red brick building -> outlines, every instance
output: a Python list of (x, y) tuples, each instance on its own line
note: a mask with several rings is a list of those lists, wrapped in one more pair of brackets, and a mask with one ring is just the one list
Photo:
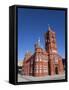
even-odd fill
[(23, 61), (23, 65), (22, 69), (23, 75), (34, 76), (41, 76), (52, 75), (59, 74), (63, 74), (64, 69), (63, 68), (62, 58), (58, 53), (56, 43), (56, 36), (55, 31), (54, 33), (49, 25), (48, 30), (48, 32), (44, 34), (46, 35), (44, 36), (45, 38), (45, 49), (41, 48), (40, 45), (40, 40), (38, 40), (38, 41), (35, 45), (35, 50), (34, 54), (33, 54), (29, 52), (27, 52), (25, 56)]

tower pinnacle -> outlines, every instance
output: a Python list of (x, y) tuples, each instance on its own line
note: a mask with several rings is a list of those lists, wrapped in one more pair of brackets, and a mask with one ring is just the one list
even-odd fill
[(49, 24), (48, 25), (48, 31), (52, 31), (52, 30)]
[(35, 48), (41, 47), (40, 46), (40, 38), (38, 38), (37, 43), (36, 41)]
[(40, 37), (39, 37), (37, 42), (40, 47)]

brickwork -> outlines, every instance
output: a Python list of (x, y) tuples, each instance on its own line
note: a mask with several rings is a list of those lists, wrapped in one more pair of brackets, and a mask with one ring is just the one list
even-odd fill
[(40, 40), (38, 40), (38, 41), (35, 45), (35, 50), (34, 54), (32, 54), (28, 52), (26, 53), (23, 63), (23, 67), (22, 71), (23, 75), (39, 77), (41, 76), (52, 75), (59, 74), (63, 74), (64, 68), (63, 70), (63, 66), (62, 59), (58, 54), (56, 43), (56, 36), (55, 32), (52, 31), (50, 27), (49, 26), (48, 31), (49, 32), (45, 33), (45, 49), (42, 49), (40, 46)]

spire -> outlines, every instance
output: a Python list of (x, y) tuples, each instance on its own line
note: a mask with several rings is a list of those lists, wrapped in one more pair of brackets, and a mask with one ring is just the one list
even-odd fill
[(51, 28), (49, 24), (48, 25), (48, 30), (51, 31)]
[(28, 53), (28, 50), (25, 52)]
[(36, 41), (35, 48), (41, 47), (40, 46), (40, 38), (38, 38), (37, 43)]
[(39, 37), (37, 42), (40, 47), (40, 37)]

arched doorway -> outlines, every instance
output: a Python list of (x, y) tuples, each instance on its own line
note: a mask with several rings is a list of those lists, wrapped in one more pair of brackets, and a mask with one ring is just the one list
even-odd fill
[(58, 67), (55, 67), (55, 74), (58, 74)]

